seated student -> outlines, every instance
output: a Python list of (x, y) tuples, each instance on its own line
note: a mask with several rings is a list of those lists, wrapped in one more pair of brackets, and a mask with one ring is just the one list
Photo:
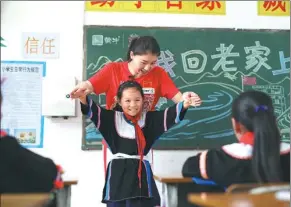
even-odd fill
[(162, 111), (157, 111), (143, 112), (142, 108), (144, 101), (144, 96), (142, 88), (140, 84), (134, 81), (126, 81), (119, 86), (117, 94), (118, 102), (121, 111), (107, 110), (99, 106), (86, 96), (80, 97), (82, 114), (89, 116), (97, 128), (104, 137), (109, 147), (113, 154), (113, 159), (109, 162), (106, 174), (106, 180), (103, 192), (102, 202), (107, 204), (110, 207), (152, 207), (159, 204), (160, 197), (155, 183), (150, 165), (144, 157), (150, 150), (157, 139), (165, 132), (183, 119), (187, 109), (190, 105), (197, 106), (201, 103), (200, 98), (186, 96), (185, 101), (174, 105)]
[(249, 183), (257, 182), (261, 183), (270, 182), (290, 182), (290, 144), (285, 143), (281, 143), (281, 137), (278, 129), (271, 98), (265, 93), (257, 91), (248, 91), (240, 94), (234, 101), (232, 105), (232, 123), (235, 134), (239, 142), (223, 146), (219, 149), (210, 149), (196, 155), (187, 159), (183, 166), (182, 173), (184, 177), (196, 177), (205, 179), (209, 179), (215, 182), (219, 185), (227, 187), (232, 184), (237, 183)]
[[(61, 168), (55, 165), (52, 160), (48, 159), (36, 154), (29, 150), (21, 146), (18, 142), (16, 138), (8, 135), (3, 131), (1, 131), (0, 144), (0, 193), (18, 193), (41, 192), (50, 192), (53, 188), (62, 188), (61, 173)], [(2, 98), (1, 89), (0, 92), (0, 107), (1, 109)]]

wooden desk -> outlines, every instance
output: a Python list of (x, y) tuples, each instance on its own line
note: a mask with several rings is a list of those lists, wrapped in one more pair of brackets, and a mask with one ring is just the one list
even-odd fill
[(228, 187), (226, 191), (226, 193), (242, 193), (250, 191), (252, 189), (260, 187), (264, 187), (281, 186), (281, 187), (288, 186), (286, 187), (290, 186), (290, 183), (284, 183), (280, 182), (282, 183), (252, 183), (238, 184), (234, 184)]
[(46, 205), (50, 200), (50, 194), (1, 194), (0, 197), (0, 206), (3, 207), (42, 207)]
[(204, 207), (239, 207), (243, 206), (250, 207), (289, 207), (291, 202), (287, 202), (276, 200), (275, 195), (274, 193), (268, 193), (256, 195), (248, 194), (247, 193), (227, 194), (202, 193), (200, 194), (189, 194), (188, 197), (188, 201), (192, 203), (197, 205), (197, 204)]
[[(161, 206), (172, 207), (193, 207), (193, 205), (189, 203), (187, 199), (188, 193), (193, 192), (200, 192), (204, 190), (206, 191), (210, 189), (211, 188), (208, 186), (204, 186), (195, 184), (192, 180), (192, 178), (185, 178), (180, 174), (166, 174), (162, 175), (154, 175), (154, 179), (156, 180), (158, 186), (159, 185), (160, 185), (161, 195), (160, 194), (161, 200)], [(221, 192), (224, 190), (221, 188), (217, 187), (217, 188), (216, 192)], [(216, 189), (216, 187), (210, 187), (212, 188)]]
[(56, 199), (57, 207), (70, 207), (71, 205), (71, 187), (78, 184), (78, 181), (76, 180), (64, 179), (64, 188), (60, 190), (56, 191)]
[(51, 193), (55, 195), (55, 199), (54, 196), (50, 197), (50, 194), (2, 194), (0, 195), (1, 203), (0, 207), (41, 207), (46, 204), (47, 204), (48, 201), (52, 201), (57, 207), (70, 207), (71, 205), (71, 189), (72, 185), (77, 185), (78, 181), (76, 180), (64, 180), (64, 188)]
[(64, 185), (66, 186), (77, 185), (78, 183), (78, 181), (76, 180), (64, 180)]
[(171, 175), (154, 175), (154, 179), (160, 182), (165, 183), (193, 183), (192, 179), (190, 178), (185, 178), (180, 174), (173, 175), (173, 174)]

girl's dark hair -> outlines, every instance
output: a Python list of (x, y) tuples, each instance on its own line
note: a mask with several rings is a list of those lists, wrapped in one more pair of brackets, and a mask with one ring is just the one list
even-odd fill
[(132, 39), (132, 40), (128, 49), (127, 56), (127, 61), (131, 61), (130, 53), (133, 52), (134, 55), (144, 55), (148, 53), (150, 53), (159, 56), (160, 54), (160, 47), (157, 41), (154, 37), (150, 36), (142, 36)]
[(280, 161), (280, 146), (281, 138), (279, 130), (277, 126), (276, 118), (274, 112), (272, 100), (268, 95), (262, 92), (256, 91), (247, 91), (240, 94), (234, 101), (232, 105), (232, 116), (236, 121), (245, 126), (248, 131), (254, 132), (254, 142), (252, 162), (252, 167), (255, 179), (259, 182), (278, 182), (282, 181), (282, 175)]
[[(141, 95), (144, 99), (144, 95), (142, 87), (138, 82), (131, 80), (127, 81), (126, 81), (121, 84), (120, 85), (117, 92), (117, 96), (118, 100), (121, 100), (122, 96), (124, 90), (131, 88), (135, 88), (136, 90), (140, 92)], [(118, 111), (122, 111), (122, 110), (121, 106), (117, 103), (116, 102), (116, 106), (112, 109)]]

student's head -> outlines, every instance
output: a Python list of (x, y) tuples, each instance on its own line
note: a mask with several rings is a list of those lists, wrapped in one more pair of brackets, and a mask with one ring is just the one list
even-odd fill
[(248, 91), (240, 94), (234, 101), (232, 107), (232, 124), (237, 138), (240, 139), (243, 134), (247, 132), (254, 132), (254, 142), (253, 155), (252, 159), (254, 175), (259, 182), (277, 182), (281, 180), (280, 153), (280, 141), (281, 139), (274, 112), (274, 108), (272, 103), (272, 99), (265, 93), (257, 91)]
[(142, 75), (148, 72), (156, 65), (158, 57), (160, 54), (160, 49), (159, 45), (157, 41), (154, 37), (150, 36), (142, 36), (133, 39), (130, 44), (127, 55), (127, 61), (131, 64), (134, 69), (134, 73), (136, 74), (140, 73)]
[(123, 112), (131, 116), (135, 116), (141, 112), (143, 104), (143, 100), (144, 96), (142, 88), (140, 84), (134, 81), (126, 81), (119, 86), (117, 94), (118, 104), (122, 109)]

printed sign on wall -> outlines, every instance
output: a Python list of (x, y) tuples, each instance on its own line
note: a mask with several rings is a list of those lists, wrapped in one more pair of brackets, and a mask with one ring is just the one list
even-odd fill
[(155, 13), (169, 13), (192, 14), (225, 15), (226, 11), (226, 5), (225, 1), (211, 0), (213, 1), (168, 1), (170, 0), (164, 1), (140, 1), (142, 0), (136, 1), (107, 1), (102, 0), (98, 1), (85, 1), (85, 11), (108, 12), (139, 12), (146, 13), (144, 12)]
[(41, 113), (42, 103), (42, 80), (46, 73), (46, 62), (24, 61), (1, 61), (1, 77), (6, 81), (0, 86), (3, 93), (3, 101), (1, 111), (2, 109), (1, 129), (10, 135), (15, 136), (18, 141), (25, 147), (30, 148), (43, 148), (44, 124), (44, 118)]
[(51, 33), (23, 33), (22, 38), (22, 45), (23, 57), (26, 58), (35, 58), (50, 59), (54, 59), (59, 58), (59, 34)]
[(261, 16), (290, 16), (290, 1), (280, 0), (271, 1), (269, 0), (265, 0), (263, 1), (258, 1), (258, 15)]

